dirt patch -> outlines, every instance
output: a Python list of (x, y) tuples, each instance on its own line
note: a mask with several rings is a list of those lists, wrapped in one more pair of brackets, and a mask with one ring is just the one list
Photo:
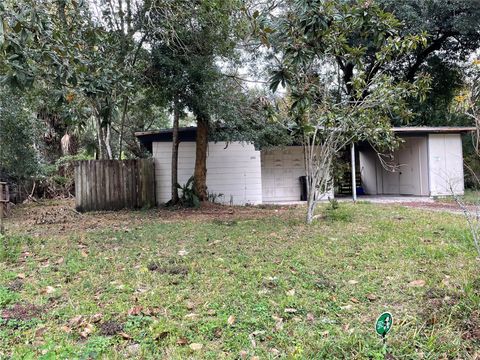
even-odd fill
[(336, 290), (336, 284), (327, 277), (323, 275), (320, 275), (315, 281), (315, 286), (319, 289), (321, 290), (334, 291)]
[(463, 328), (464, 332), (463, 331), (462, 338), (465, 340), (471, 340), (480, 341), (480, 311), (478, 310), (473, 312), (472, 313), (466, 320), (465, 320)]
[(22, 290), (24, 286), (24, 284), (22, 280), (20, 279), (15, 279), (7, 285), (7, 289), (14, 292), (18, 292)]
[(459, 299), (458, 295), (452, 292), (447, 291), (443, 289), (435, 288), (431, 288), (425, 293), (424, 298), (424, 304), (421, 314), (420, 314), (425, 321), (428, 326), (433, 326), (439, 322), (450, 313), (451, 307), (458, 303)]
[[(415, 208), (420, 209), (436, 211), (443, 211), (453, 213), (462, 213), (462, 209), (455, 203), (441, 202), (403, 202), (398, 204), (410, 208)], [(475, 211), (475, 207), (469, 205), (467, 209)]]
[(75, 205), (73, 200), (58, 200), (18, 205), (12, 209), (6, 221), (7, 228), (13, 232), (42, 237), (54, 233), (59, 236), (68, 236), (74, 233), (107, 229), (121, 231), (129, 231), (133, 228), (152, 222), (171, 222), (185, 220), (202, 222), (207, 221), (212, 221), (229, 226), (234, 226), (238, 220), (244, 220), (257, 219), (269, 216), (281, 216), (291, 211), (292, 206), (278, 206), (263, 208), (255, 206), (229, 206), (207, 203), (198, 208), (183, 208), (177, 209), (159, 208), (143, 211), (126, 210), (79, 213), (75, 211)]
[(1, 318), (5, 320), (17, 320), (26, 321), (30, 320), (34, 318), (39, 318), (43, 312), (42, 308), (32, 304), (22, 304), (16, 303), (11, 308), (3, 310), (1, 314)]
[(150, 263), (147, 267), (150, 271), (154, 271), (158, 272), (162, 274), (177, 275), (185, 276), (189, 273), (189, 269), (187, 267), (178, 265), (168, 266), (164, 266), (157, 263)]
[(124, 328), (123, 324), (112, 320), (111, 321), (107, 321), (101, 324), (100, 327), (100, 333), (101, 335), (110, 336), (116, 335), (124, 330)]

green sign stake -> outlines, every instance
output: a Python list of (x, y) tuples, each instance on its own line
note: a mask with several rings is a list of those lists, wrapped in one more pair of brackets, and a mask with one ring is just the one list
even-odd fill
[(393, 324), (393, 318), (391, 314), (392, 313), (386, 312), (380, 315), (376, 322), (375, 327), (376, 333), (380, 335), (381, 336), (384, 344), (386, 343), (386, 336), (389, 331), (390, 331)]

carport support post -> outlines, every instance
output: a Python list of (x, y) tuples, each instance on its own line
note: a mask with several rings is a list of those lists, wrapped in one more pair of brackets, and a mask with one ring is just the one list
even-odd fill
[(352, 188), (352, 197), (354, 202), (358, 201), (357, 200), (356, 185), (356, 169), (355, 150), (355, 145), (353, 142), (351, 145), (351, 168)]
[(6, 183), (0, 182), (0, 235), (4, 233), (3, 216), (4, 218), (4, 192), (5, 192), (4, 188), (6, 185)]

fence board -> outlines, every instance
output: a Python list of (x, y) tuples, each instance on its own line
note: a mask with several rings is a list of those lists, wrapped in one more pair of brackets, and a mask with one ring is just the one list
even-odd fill
[(75, 168), (75, 189), (76, 207), (78, 211), (117, 210), (127, 208), (147, 208), (155, 205), (154, 173), (154, 163), (152, 159), (138, 159), (121, 161), (113, 160), (95, 160), (77, 161)]

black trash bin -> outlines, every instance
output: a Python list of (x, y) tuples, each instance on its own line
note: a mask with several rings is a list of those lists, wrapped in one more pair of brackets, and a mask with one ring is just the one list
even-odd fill
[(303, 176), (299, 177), (301, 195), (300, 200), (303, 201), (307, 201), (307, 183), (306, 176)]

